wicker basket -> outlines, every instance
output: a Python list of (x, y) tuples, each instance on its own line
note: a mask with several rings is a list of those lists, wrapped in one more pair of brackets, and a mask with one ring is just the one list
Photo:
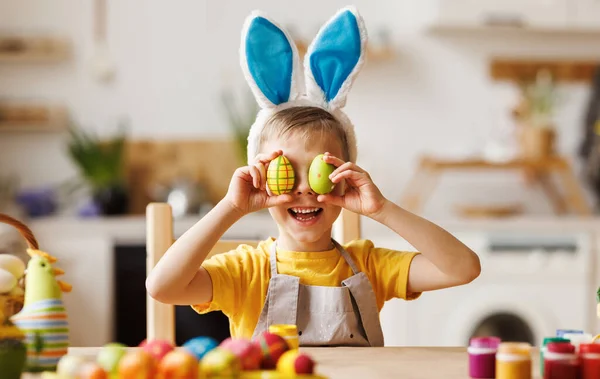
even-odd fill
[[(22, 310), (24, 304), (25, 282), (25, 274), (23, 277), (19, 278), (17, 286), (22, 290), (20, 294), (0, 294), (0, 322), (4, 322)], [(30, 229), (23, 223), (7, 215), (0, 213), (0, 222), (10, 225), (16, 228), (27, 243), (30, 250), (31, 249), (38, 250), (39, 246), (37, 241)]]

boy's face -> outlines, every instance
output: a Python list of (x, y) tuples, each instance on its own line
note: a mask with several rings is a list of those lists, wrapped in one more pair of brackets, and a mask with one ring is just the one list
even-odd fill
[[(307, 144), (303, 137), (293, 133), (280, 141), (274, 138), (265, 142), (261, 149), (261, 153), (269, 153), (279, 150), (288, 158), (293, 167), (295, 174), (295, 182), (294, 187), (290, 194), (294, 199), (290, 202), (282, 205), (269, 208), (270, 213), (278, 224), (282, 237), (296, 243), (294, 248), (298, 249), (305, 245), (307, 249), (315, 246), (329, 246), (332, 226), (341, 211), (340, 207), (318, 202), (317, 200), (318, 194), (311, 189), (308, 182), (308, 173), (311, 162), (317, 155), (327, 152), (339, 158), (344, 160), (341, 144), (334, 134), (325, 138), (314, 139), (314, 143)], [(331, 194), (336, 195), (342, 195), (344, 183), (340, 181)]]

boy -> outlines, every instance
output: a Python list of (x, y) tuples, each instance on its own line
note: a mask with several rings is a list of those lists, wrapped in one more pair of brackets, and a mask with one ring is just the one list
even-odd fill
[[(353, 126), (341, 110), (352, 83), (364, 60), (366, 34), (362, 20), (354, 8), (345, 8), (336, 14), (319, 33), (307, 53), (304, 79), (308, 88), (301, 90), (297, 50), (286, 32), (264, 15), (254, 12), (245, 23), (242, 41), (242, 67), (261, 108), (249, 135), (248, 158), (250, 164), (235, 171), (226, 196), (201, 220), (176, 241), (148, 277), (146, 287), (153, 298), (166, 303), (191, 305), (200, 313), (221, 309), (229, 318), (232, 337), (253, 338), (273, 324), (293, 324), (298, 326), (301, 345), (384, 346), (383, 336), (379, 320), (379, 313), (385, 301), (395, 297), (409, 300), (416, 299), (423, 292), (469, 283), (480, 274), (480, 264), (477, 255), (443, 229), (402, 209), (383, 196), (366, 171), (356, 164), (356, 144)], [(384, 224), (413, 245), (420, 253), (402, 252), (376, 247), (368, 240), (358, 240), (342, 246), (331, 238), (332, 226), (342, 207)], [(262, 242), (255, 248), (243, 246), (205, 261), (206, 255), (231, 225), (244, 216), (267, 207), (278, 226), (279, 236)], [(266, 186), (266, 169), (271, 161), (282, 154), (288, 159), (295, 174), (295, 185), (289, 193), (274, 195)], [(329, 178), (336, 185), (331, 193), (319, 196), (309, 185), (308, 173), (311, 162), (318, 154), (324, 154), (323, 161), (336, 167)]]

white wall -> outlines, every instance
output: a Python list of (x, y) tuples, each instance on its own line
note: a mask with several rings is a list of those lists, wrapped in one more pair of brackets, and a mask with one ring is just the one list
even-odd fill
[[(335, 0), (280, 1), (190, 0), (163, 1), (153, 0), (132, 0), (110, 1), (110, 44), (118, 69), (117, 81), (108, 87), (95, 82), (90, 73), (89, 59), (93, 51), (91, 1), (59, 0), (15, 0), (0, 2), (0, 24), (4, 29), (49, 30), (70, 36), (75, 44), (75, 59), (66, 65), (13, 67), (0, 64), (0, 96), (45, 98), (66, 101), (76, 120), (87, 126), (110, 131), (121, 116), (131, 119), (134, 137), (174, 138), (225, 135), (228, 130), (218, 106), (218, 92), (221, 86), (243, 86), (238, 60), (239, 33), (244, 18), (252, 8), (262, 8), (285, 24), (295, 24), (299, 33), (314, 35), (319, 24), (347, 2)], [(413, 171), (418, 154), (424, 151), (443, 152), (481, 145), (483, 139), (506, 117), (513, 93), (512, 86), (492, 83), (487, 75), (487, 59), (493, 55), (533, 55), (567, 57), (599, 57), (600, 43), (599, 39), (547, 36), (510, 38), (471, 35), (439, 37), (424, 34), (420, 28), (429, 11), (429, 1), (354, 1), (359, 8), (373, 37), (381, 25), (390, 28), (397, 55), (396, 61), (367, 66), (357, 81), (347, 104), (347, 111), (356, 125), (360, 144), (360, 164), (369, 170), (386, 195), (395, 200)], [(46, 135), (0, 136), (0, 174), (15, 170), (21, 172), (23, 184), (29, 186), (54, 183), (72, 174), (73, 170), (64, 154), (61, 137)], [(525, 201), (532, 212), (543, 213), (550, 210), (535, 190), (523, 193), (517, 175), (476, 177), (459, 175), (445, 178), (426, 209), (428, 214), (448, 212), (456, 202), (502, 200)], [(567, 102), (559, 116), (561, 152), (572, 155), (579, 142), (588, 91), (585, 86), (571, 86), (567, 89)], [(51, 162), (53, 170), (37, 167), (41, 162)]]

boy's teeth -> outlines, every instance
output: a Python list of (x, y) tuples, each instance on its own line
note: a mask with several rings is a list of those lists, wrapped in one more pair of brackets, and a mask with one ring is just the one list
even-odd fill
[(296, 213), (310, 213), (315, 212), (319, 210), (319, 208), (301, 209), (296, 208), (292, 208), (292, 211)]

